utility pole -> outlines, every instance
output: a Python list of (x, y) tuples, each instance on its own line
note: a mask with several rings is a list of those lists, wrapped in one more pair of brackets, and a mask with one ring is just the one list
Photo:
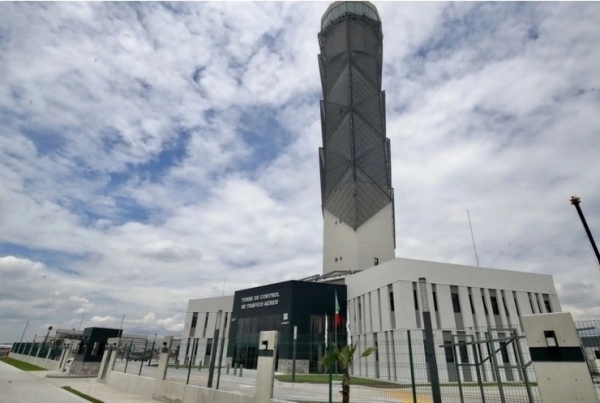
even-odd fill
[(588, 226), (582, 211), (580, 207), (580, 198), (576, 196), (572, 196), (570, 200), (571, 204), (574, 205), (581, 220), (585, 230), (588, 237), (594, 253), (598, 264), (600, 267), (600, 253), (595, 243), (594, 239), (590, 230)]

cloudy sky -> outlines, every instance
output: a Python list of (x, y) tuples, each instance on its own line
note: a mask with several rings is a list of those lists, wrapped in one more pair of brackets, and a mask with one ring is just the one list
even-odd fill
[[(321, 92), (317, 61), (320, 18), (329, 3), (4, 3), (0, 3), (0, 342), (18, 340), (28, 319), (27, 340), (49, 325), (64, 328), (97, 325), (118, 326), (124, 313), (126, 332), (180, 333), (188, 299), (230, 294), (237, 289), (321, 273), (322, 223), (317, 151), (321, 140), (319, 109)], [(397, 256), (463, 264), (475, 264), (466, 210), (470, 211), (481, 266), (553, 274), (562, 305), (579, 319), (600, 318), (600, 271), (570, 197), (577, 194), (593, 234), (600, 240), (600, 3), (375, 3), (382, 15), (384, 36), (384, 87), (387, 97), (387, 135), (391, 139), (396, 206)]]

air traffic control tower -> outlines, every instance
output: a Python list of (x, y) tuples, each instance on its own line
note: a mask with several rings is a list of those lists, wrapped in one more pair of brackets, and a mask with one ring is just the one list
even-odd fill
[(369, 2), (334, 2), (326, 11), (321, 20), (321, 30), (318, 36), (320, 50), (319, 63), (323, 95), (321, 103), (321, 115), (323, 147), (319, 150), (320, 163), (322, 205), (324, 224), (323, 274), (339, 271), (363, 270), (395, 258), (394, 200), (391, 179), (390, 140), (386, 137), (385, 116), (385, 93), (381, 90), (382, 78), (382, 33), (380, 16), (375, 6)]

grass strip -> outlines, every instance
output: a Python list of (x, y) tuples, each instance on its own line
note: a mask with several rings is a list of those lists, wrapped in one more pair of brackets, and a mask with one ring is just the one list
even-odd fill
[[(401, 384), (366, 378), (354, 377), (350, 377), (350, 385), (357, 385), (378, 388), (409, 388), (411, 387), (410, 383), (406, 384)], [(296, 374), (295, 383), (328, 384), (329, 380), (328, 374)], [(292, 375), (288, 374), (274, 376), (279, 382), (291, 382)], [(505, 388), (516, 387), (524, 387), (526, 384), (519, 382), (507, 382), (502, 384)], [(463, 382), (461, 387), (466, 388), (479, 387), (479, 384), (475, 382)], [(496, 387), (499, 385), (494, 382), (483, 382), (482, 387)], [(440, 387), (458, 387), (458, 383), (441, 383)], [(342, 382), (342, 375), (335, 375), (334, 374), (332, 378), (334, 382)], [(417, 383), (415, 387), (429, 387), (430, 383)], [(529, 386), (537, 386), (537, 382), (530, 382)]]
[[(398, 384), (378, 380), (355, 377), (350, 377), (350, 385), (356, 385), (367, 386), (377, 388), (398, 388)], [(297, 383), (303, 383), (326, 384), (329, 382), (329, 375), (314, 374), (302, 375), (297, 374), (295, 381)], [(282, 382), (291, 382), (292, 375), (286, 374), (284, 375), (275, 375), (276, 379)], [(335, 382), (342, 382), (342, 375), (333, 375), (331, 379)]]
[(81, 392), (71, 388), (70, 386), (63, 386), (62, 389), (63, 389), (89, 401), (93, 403), (104, 403), (104, 402)]
[(46, 371), (46, 369), (39, 367), (35, 365), (24, 362), (13, 358), (7, 357), (1, 357), (0, 361), (13, 366), (21, 370), (26, 371)]

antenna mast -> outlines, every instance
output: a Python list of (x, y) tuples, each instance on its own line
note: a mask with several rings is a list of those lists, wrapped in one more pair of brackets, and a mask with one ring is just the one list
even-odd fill
[(478, 256), (475, 243), (472, 226), (470, 218), (469, 210), (467, 208), (467, 213), (470, 229), (472, 240), (477, 267), (480, 267), (479, 263)]

